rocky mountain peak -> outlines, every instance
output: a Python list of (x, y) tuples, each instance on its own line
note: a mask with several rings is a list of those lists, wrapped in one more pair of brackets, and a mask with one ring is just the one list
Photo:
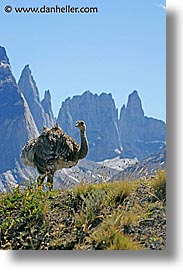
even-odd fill
[(44, 101), (50, 103), (51, 101), (51, 95), (49, 90), (46, 90), (44, 94)]
[(2, 63), (6, 64), (10, 64), (9, 61), (8, 57), (7, 56), (6, 51), (4, 47), (0, 46), (0, 65)]
[(46, 118), (46, 122), (47, 126), (52, 127), (55, 123), (55, 121), (52, 109), (51, 100), (51, 95), (49, 90), (46, 90), (44, 96), (44, 98), (41, 102), (41, 104), (44, 110)]
[(25, 65), (25, 66), (22, 71), (21, 75), (22, 77), (33, 78), (31, 70), (29, 64)]
[(144, 112), (142, 108), (142, 105), (141, 100), (139, 96), (137, 91), (135, 89), (128, 97), (127, 108), (131, 115), (136, 117), (139, 116), (137, 117), (142, 116), (144, 116)]
[(124, 104), (121, 109), (119, 123), (119, 128), (120, 136), (122, 144), (124, 150), (123, 155), (130, 157), (136, 156), (141, 159), (158, 151), (164, 145), (165, 141), (166, 126), (164, 122), (156, 119), (150, 118), (144, 116), (144, 112), (142, 108), (142, 103), (137, 91), (135, 89), (128, 97), (127, 108)]
[(93, 96), (93, 92), (92, 94), (90, 90), (88, 90), (84, 92), (83, 95), (84, 96)]
[(6, 84), (6, 86), (11, 85), (16, 85), (16, 83), (15, 79), (12, 74), (11, 67), (9, 62), (9, 58), (7, 56), (5, 48), (0, 46), (0, 86)]
[(44, 126), (51, 127), (53, 126), (54, 122), (53, 114), (51, 104), (51, 96), (49, 90), (45, 92), (45, 96), (41, 103), (41, 100), (40, 102), (39, 91), (37, 87), (36, 82), (34, 79), (30, 68), (29, 65), (26, 65), (23, 70), (20, 79), (18, 83), (20, 91), (21, 91), (25, 98), (27, 102), (34, 119), (34, 120), (39, 131), (41, 131)]
[[(30, 69), (29, 65), (26, 65), (22, 71), (20, 79), (18, 84), (20, 89), (24, 95), (27, 101), (29, 102), (28, 98), (29, 99), (31, 98), (39, 102), (40, 101), (39, 96), (39, 92), (35, 81), (32, 75), (32, 73)], [(26, 90), (25, 88), (26, 86)]]
[(31, 74), (31, 71), (28, 63), (27, 66), (26, 64), (23, 70), (25, 74), (26, 71), (28, 74)]
[(111, 100), (112, 99), (113, 101), (112, 94), (111, 93), (107, 93), (103, 92), (100, 94), (100, 98), (106, 98)]

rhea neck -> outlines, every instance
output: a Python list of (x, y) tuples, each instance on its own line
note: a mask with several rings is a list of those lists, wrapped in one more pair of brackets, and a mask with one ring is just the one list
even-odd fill
[(86, 154), (87, 156), (88, 150), (88, 143), (86, 135), (86, 130), (84, 129), (80, 129), (81, 144), (79, 152), (79, 159), (81, 159), (85, 158)]

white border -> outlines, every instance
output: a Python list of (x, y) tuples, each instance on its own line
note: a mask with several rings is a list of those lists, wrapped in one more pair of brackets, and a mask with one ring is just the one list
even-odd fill
[[(167, 14), (168, 18), (167, 39), (167, 96), (167, 131), (168, 153), (168, 205), (167, 209), (168, 215), (168, 238), (167, 251), (163, 252), (159, 251), (146, 251), (146, 253), (125, 251), (121, 252), (102, 252), (97, 251), (93, 252), (73, 252), (51, 251), (47, 253), (46, 251), (27, 251), (23, 252), (15, 251), (0, 251), (0, 270), (6, 274), (54, 274), (61, 274), (63, 271), (66, 274), (107, 274), (133, 274), (137, 275), (150, 274), (166, 274), (166, 272), (170, 272), (174, 274), (180, 274), (183, 268), (183, 228), (182, 224), (183, 216), (183, 182), (181, 182), (183, 171), (183, 107), (183, 80), (182, 59), (183, 39), (183, 4), (182, 0), (167, 0)], [(161, 1), (157, 0), (160, 4)]]

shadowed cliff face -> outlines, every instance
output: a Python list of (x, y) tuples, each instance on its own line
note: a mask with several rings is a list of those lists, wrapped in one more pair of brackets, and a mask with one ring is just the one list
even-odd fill
[(123, 155), (136, 156), (140, 159), (159, 151), (162, 146), (164, 146), (166, 137), (166, 126), (164, 122), (153, 118), (149, 118), (145, 116), (142, 107), (141, 101), (138, 95), (137, 91), (135, 91), (129, 95), (128, 100), (127, 107), (123, 106), (120, 113), (119, 126), (120, 137), (124, 150)]
[(79, 132), (75, 129), (74, 125), (76, 120), (81, 119), (85, 121), (87, 126), (87, 135), (89, 143), (89, 153), (87, 157), (89, 159), (97, 161), (102, 160), (106, 158), (111, 158), (117, 155), (115, 151), (120, 151), (120, 144), (118, 128), (118, 116), (114, 101), (112, 98), (111, 94), (107, 94), (103, 93), (99, 96), (88, 91), (81, 96), (75, 96), (71, 99), (69, 98), (64, 101), (58, 115), (58, 122), (61, 127), (70, 135), (75, 138), (79, 141)]
[(20, 154), (22, 147), (26, 142), (29, 139), (36, 136), (38, 132), (28, 106), (22, 94), (20, 93), (14, 77), (13, 77), (10, 64), (5, 49), (2, 47), (0, 47), (0, 153), (1, 159), (0, 168), (0, 172), (4, 172), (8, 169), (14, 168), (16, 160), (20, 162)]

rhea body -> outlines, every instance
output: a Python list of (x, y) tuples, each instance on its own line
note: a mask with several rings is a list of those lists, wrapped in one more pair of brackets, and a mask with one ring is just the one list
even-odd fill
[(41, 185), (47, 176), (47, 180), (51, 185), (51, 189), (53, 186), (53, 177), (55, 172), (63, 168), (69, 168), (76, 165), (80, 159), (85, 158), (88, 152), (88, 143), (86, 135), (86, 123), (82, 120), (77, 121), (75, 126), (79, 128), (80, 132), (80, 137), (81, 141), (80, 145), (72, 138), (65, 133), (56, 123), (56, 127), (50, 128), (44, 127), (42, 133), (39, 137), (32, 139), (23, 147), (21, 157), (23, 164), (31, 166), (36, 167), (40, 175), (38, 179)]

